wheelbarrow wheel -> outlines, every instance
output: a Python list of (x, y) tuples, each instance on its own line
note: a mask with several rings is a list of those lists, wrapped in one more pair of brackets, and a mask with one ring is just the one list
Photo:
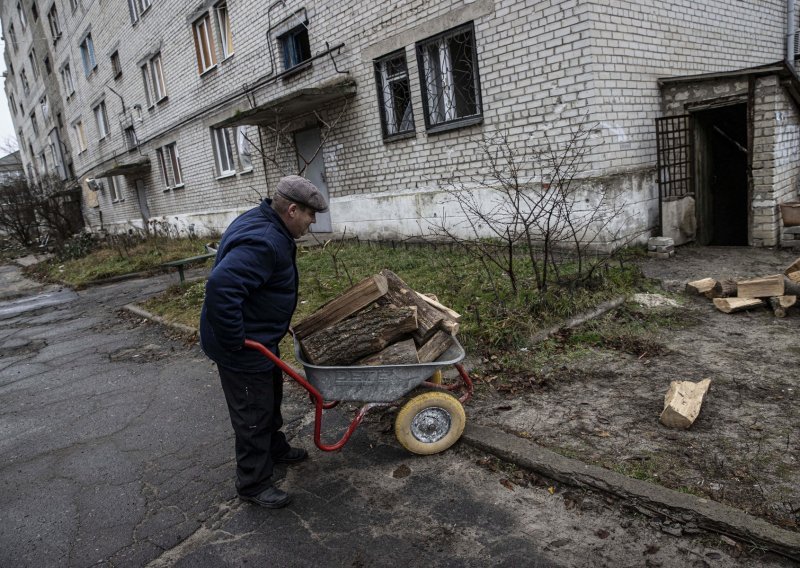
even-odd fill
[(395, 435), (402, 446), (412, 453), (423, 455), (430, 455), (444, 451), (454, 444), (462, 435), (466, 420), (465, 412), (460, 402), (450, 394), (436, 391), (418, 395), (406, 402), (398, 413), (395, 422)]

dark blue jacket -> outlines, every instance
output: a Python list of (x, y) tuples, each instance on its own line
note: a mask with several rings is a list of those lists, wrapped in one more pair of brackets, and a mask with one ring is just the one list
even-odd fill
[(271, 200), (266, 199), (257, 207), (236, 218), (226, 230), (220, 242), (214, 267), (209, 275), (200, 323), (200, 337), (202, 350), (220, 366), (241, 371), (263, 371), (271, 369), (273, 365), (266, 357), (242, 346), (245, 338), (261, 342), (275, 353), (279, 342), (286, 333), (297, 303), (298, 279), (296, 264), (296, 245), (286, 226), (271, 206)]

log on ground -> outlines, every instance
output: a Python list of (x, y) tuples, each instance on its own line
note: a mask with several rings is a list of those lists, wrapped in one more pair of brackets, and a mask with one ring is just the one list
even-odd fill
[(797, 258), (789, 267), (788, 266), (784, 272), (785, 275), (789, 275), (794, 272), (800, 272), (800, 258)]
[(745, 280), (741, 280), (737, 282), (737, 298), (766, 298), (774, 296), (779, 296), (784, 294), (784, 280), (785, 276), (781, 274)]
[(776, 317), (785, 317), (787, 314), (787, 310), (795, 304), (798, 296), (790, 295), (785, 295), (783, 296), (770, 297), (768, 300), (773, 312)]
[(310, 336), (316, 332), (343, 320), (367, 306), (388, 292), (388, 283), (382, 275), (374, 275), (361, 281), (324, 305), (312, 314), (293, 327), (294, 333), (300, 339)]
[(669, 427), (687, 429), (693, 424), (699, 414), (703, 399), (710, 385), (710, 379), (705, 379), (697, 383), (686, 381), (672, 381), (665, 397), (665, 405), (660, 417), (661, 423)]
[(418, 326), (415, 307), (375, 306), (348, 319), (337, 323), (300, 341), (303, 351), (308, 361), (314, 365), (337, 366), (349, 365), (369, 355), (380, 351), (392, 343), (417, 330)]
[(714, 298), (713, 301), (717, 309), (725, 313), (733, 313), (765, 305), (762, 300), (753, 298)]
[(426, 301), (391, 270), (385, 269), (379, 273), (388, 281), (388, 292), (380, 299), (379, 303), (391, 304), (398, 306), (413, 306), (417, 308), (417, 314), (418, 328), (412, 335), (418, 346), (422, 344), (436, 332), (445, 315)]
[(706, 295), (710, 292), (713, 293), (715, 287), (718, 283), (714, 278), (705, 278), (704, 279), (688, 282), (685, 288), (686, 293), (696, 295)]

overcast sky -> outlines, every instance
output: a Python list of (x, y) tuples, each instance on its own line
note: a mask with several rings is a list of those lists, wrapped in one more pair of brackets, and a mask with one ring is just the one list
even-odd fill
[[(7, 154), (5, 141), (10, 137), (15, 137), (13, 124), (9, 112), (8, 103), (6, 98), (5, 89), (0, 89), (0, 156)], [(0, 73), (5, 72), (6, 68), (4, 58), (0, 56)], [(0, 53), (4, 52), (4, 43), (0, 38)], [(0, 77), (1, 80), (5, 81), (5, 79)]]

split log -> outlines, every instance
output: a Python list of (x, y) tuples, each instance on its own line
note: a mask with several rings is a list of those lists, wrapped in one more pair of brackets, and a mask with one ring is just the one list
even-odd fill
[(420, 362), (415, 343), (413, 339), (408, 339), (403, 341), (399, 341), (390, 345), (379, 352), (369, 356), (356, 362), (356, 365), (365, 366), (387, 365), (416, 364)]
[(800, 272), (800, 258), (799, 258), (793, 262), (784, 272), (785, 275), (789, 275), (794, 272)]
[(426, 363), (434, 361), (452, 345), (453, 339), (451, 335), (444, 331), (437, 331), (433, 336), (418, 349), (419, 358), (420, 363)]
[(787, 277), (789, 280), (795, 283), (800, 284), (800, 270), (798, 270), (788, 274)]
[(800, 282), (796, 281), (788, 276), (784, 276), (784, 295), (791, 295), (800, 296)]
[(778, 274), (759, 278), (737, 281), (737, 298), (766, 298), (774, 296), (779, 296), (784, 294), (784, 275)]
[(717, 309), (725, 313), (733, 313), (765, 305), (763, 301), (759, 299), (749, 298), (714, 298), (713, 301)]
[(772, 297), (768, 298), (769, 303), (773, 310), (774, 315), (781, 318), (786, 316), (786, 311), (796, 303), (797, 296), (791, 295), (786, 295), (782, 296)]
[(374, 275), (359, 282), (332, 300), (325, 304), (314, 313), (295, 325), (293, 329), (296, 336), (300, 339), (307, 337), (346, 318), (364, 308), (388, 292), (388, 284), (383, 276)]
[(728, 280), (718, 281), (713, 290), (711, 298), (719, 297), (722, 298), (733, 297), (737, 295), (737, 284), (735, 280), (727, 279)]
[(418, 326), (415, 307), (377, 306), (319, 331), (307, 337), (300, 342), (307, 360), (312, 364), (328, 366), (347, 366), (366, 356), (380, 351), (400, 338), (417, 330)]
[(444, 313), (446, 317), (455, 322), (460, 322), (462, 317), (459, 313), (444, 305), (440, 303), (435, 295), (431, 294), (420, 294), (421, 298), (435, 308)]
[(444, 314), (431, 305), (394, 273), (388, 269), (384, 269), (380, 273), (386, 280), (388, 284), (388, 292), (379, 300), (380, 304), (392, 304), (396, 306), (413, 306), (417, 308), (417, 316), (418, 328), (412, 335), (418, 346), (422, 344), (435, 333), (444, 318)]
[(705, 379), (697, 383), (686, 381), (672, 381), (665, 397), (665, 405), (660, 417), (660, 422), (666, 426), (675, 428), (688, 429), (693, 423), (699, 414), (703, 399), (710, 386), (710, 379)]
[(686, 293), (697, 295), (704, 295), (709, 298), (708, 293), (713, 291), (718, 282), (712, 278), (705, 278), (700, 280), (689, 282), (686, 285), (685, 289)]

